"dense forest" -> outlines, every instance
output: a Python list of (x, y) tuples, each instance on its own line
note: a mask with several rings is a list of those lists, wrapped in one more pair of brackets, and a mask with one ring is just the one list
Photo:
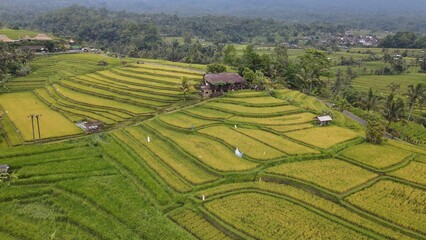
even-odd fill
[(426, 2), (422, 0), (411, 0), (409, 4), (402, 0), (391, 1), (381, 0), (365, 0), (344, 2), (336, 0), (319, 1), (313, 0), (292, 1), (288, 0), (273, 0), (257, 1), (235, 0), (231, 1), (219, 0), (196, 1), (192, 0), (173, 1), (169, 0), (70, 0), (40, 0), (35, 2), (31, 0), (1, 0), (0, 5), (0, 21), (27, 21), (35, 18), (40, 14), (70, 6), (76, 4), (80, 6), (102, 8), (115, 11), (124, 11), (136, 13), (148, 13), (175, 14), (179, 16), (217, 16), (271, 18), (289, 22), (306, 23), (319, 22), (333, 25), (336, 23), (350, 25), (354, 28), (393, 31), (400, 31), (405, 30), (419, 32), (426, 32), (426, 27), (423, 23), (426, 19)]
[(381, 47), (388, 48), (426, 48), (426, 36), (421, 36), (416, 34), (412, 32), (399, 32), (394, 35), (389, 35), (385, 38), (384, 38), (382, 44), (381, 42)]

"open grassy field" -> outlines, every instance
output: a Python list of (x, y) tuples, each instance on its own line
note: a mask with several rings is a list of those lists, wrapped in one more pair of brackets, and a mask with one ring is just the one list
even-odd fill
[[(42, 111), (43, 117), (55, 113), (64, 122), (60, 127), (54, 126), (52, 134), (59, 134), (69, 126), (75, 128), (73, 121), (84, 119), (100, 120), (117, 129), (83, 137), (57, 142), (8, 148), (0, 141), (0, 164), (9, 164), (11, 173), (16, 171), (20, 178), (0, 186), (0, 239), (253, 239), (426, 239), (424, 212), (425, 199), (424, 164), (426, 160), (426, 150), (421, 147), (389, 140), (386, 144), (377, 146), (363, 143), (360, 133), (346, 128), (345, 120), (340, 116), (328, 127), (318, 127), (313, 124), (313, 117), (325, 106), (315, 98), (288, 90), (281, 90), (277, 99), (262, 92), (246, 91), (233, 93), (228, 96), (179, 109), (181, 96), (176, 90), (182, 76), (189, 75), (201, 79), (201, 73), (181, 66), (147, 63), (120, 67), (65, 78), (35, 92), (0, 95), (0, 104), (8, 113), (2, 123), (4, 132), (9, 133), (7, 140), (21, 145), (26, 136), (13, 130), (20, 125), (31, 126), (26, 116), (22, 123), (10, 111)], [(235, 154), (235, 147), (244, 153), (242, 159)], [(163, 113), (170, 107), (176, 107), (169, 113)]]
[[(46, 139), (80, 134), (83, 132), (64, 116), (57, 112), (52, 110), (41, 101), (32, 93), (16, 93), (12, 94), (8, 94), (0, 95), (0, 104), (7, 114), (9, 119), (19, 131), (22, 138), (26, 141), (30, 141), (33, 139), (32, 132), (31, 118), (27, 117), (31, 114), (38, 114), (42, 116), (39, 119), (42, 139)], [(38, 140), (38, 131), (36, 126), (36, 137)], [(9, 134), (13, 136), (13, 132)]]
[(34, 37), (38, 34), (39, 34), (38, 32), (26, 30), (17, 30), (4, 28), (0, 28), (0, 35), (5, 35), (11, 39), (14, 40), (18, 40), (19, 38), (27, 36)]

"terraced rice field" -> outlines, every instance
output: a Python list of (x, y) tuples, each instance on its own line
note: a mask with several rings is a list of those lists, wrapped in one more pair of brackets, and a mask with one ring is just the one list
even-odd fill
[[(30, 66), (32, 69), (32, 73), (24, 77), (14, 79), (5, 86), (6, 90), (14, 92), (17, 91), (26, 91), (33, 90), (37, 88), (42, 88), (47, 84), (61, 80), (73, 76), (94, 72), (101, 70), (119, 66), (120, 64), (120, 60), (106, 57), (96, 54), (90, 54), (68, 54), (47, 56), (37, 57), (34, 61), (30, 62)], [(98, 62), (101, 60), (107, 62), (109, 66), (98, 66)]]
[[(159, 239), (316, 239), (426, 239), (424, 164), (426, 160), (426, 152), (424, 148), (389, 140), (386, 144), (378, 146), (363, 143), (358, 133), (348, 129), (344, 118), (328, 127), (319, 127), (312, 124), (312, 119), (322, 106), (308, 96), (295, 92), (283, 91), (278, 99), (261, 92), (246, 91), (233, 93), (229, 96), (168, 113), (159, 113), (165, 108), (180, 100), (180, 95), (173, 93), (178, 87), (179, 78), (169, 77), (174, 73), (181, 75), (192, 74), (192, 70), (179, 67), (146, 63), (72, 77), (19, 98), (29, 99), (28, 107), (40, 106), (63, 117), (69, 124), (80, 119), (100, 119), (112, 126), (120, 123), (126, 127), (107, 132), (50, 144), (28, 145), (4, 149), (0, 144), (0, 164), (8, 164), (20, 177), (0, 187), (0, 239)], [(15, 119), (8, 114), (3, 124), (6, 132), (13, 132)], [(23, 141), (20, 135), (7, 135), (11, 142)], [(235, 155), (235, 147), (244, 153), (242, 159)], [(299, 112), (287, 111), (288, 108), (297, 108)], [(148, 116), (154, 116), (149, 120), (143, 120)], [(127, 126), (129, 122), (139, 124)]]

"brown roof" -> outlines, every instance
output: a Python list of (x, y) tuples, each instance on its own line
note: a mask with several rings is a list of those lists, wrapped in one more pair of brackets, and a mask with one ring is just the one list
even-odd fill
[(37, 40), (41, 41), (45, 40), (46, 41), (51, 40), (53, 39), (44, 34), (39, 34), (35, 37), (31, 39), (33, 40)]
[(246, 80), (236, 73), (220, 73), (216, 74), (206, 74), (204, 77), (204, 78), (208, 83), (212, 84), (216, 84), (221, 82), (230, 83), (246, 83)]
[(0, 35), (0, 42), (15, 42), (9, 38), (5, 35)]

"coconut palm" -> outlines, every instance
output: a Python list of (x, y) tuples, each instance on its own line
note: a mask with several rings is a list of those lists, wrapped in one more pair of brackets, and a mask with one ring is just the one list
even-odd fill
[(375, 95), (372, 89), (373, 88), (370, 88), (368, 94), (364, 97), (361, 100), (361, 102), (367, 111), (367, 113), (368, 113), (376, 107), (379, 102), (379, 98), (380, 99), (378, 95)]
[(405, 107), (403, 102), (402, 99), (398, 98), (397, 100), (394, 99), (395, 95), (394, 94), (390, 94), (387, 99), (385, 105), (384, 112), (383, 110), (383, 115), (388, 122), (387, 129), (390, 125), (392, 121), (393, 122), (398, 120), (403, 116)]
[(186, 95), (188, 91), (189, 93), (191, 86), (191, 84), (188, 78), (184, 77), (183, 76), (181, 83), (180, 88), (183, 93), (183, 98), (185, 102), (186, 99)]
[(407, 93), (408, 94), (404, 94), (408, 97), (408, 106), (410, 113), (408, 117), (408, 121), (409, 121), (411, 117), (412, 111), (417, 101), (424, 97), (425, 88), (424, 87), (422, 83), (418, 83), (416, 86), (412, 85), (412, 84), (408, 86)]
[(310, 92), (312, 92), (314, 83), (319, 81), (319, 79), (315, 77), (312, 71), (307, 70), (304, 68), (303, 67), (300, 71), (300, 73), (296, 74), (297, 81), (298, 80), (301, 84), (299, 85), (302, 85), (302, 90), (307, 90)]

